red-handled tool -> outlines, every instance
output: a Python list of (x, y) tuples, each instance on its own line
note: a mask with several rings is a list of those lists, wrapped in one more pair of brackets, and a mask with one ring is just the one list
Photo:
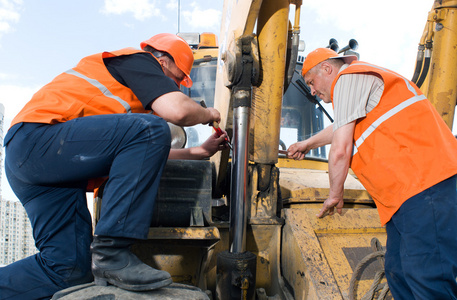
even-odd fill
[[(213, 128), (216, 132), (218, 137), (221, 137), (219, 136), (223, 135), (223, 131), (220, 128), (218, 123), (214, 121), (213, 122), (208, 124), (208, 125), (213, 127)], [(225, 141), (231, 150), (232, 148), (232, 146), (229, 141), (227, 137), (226, 136)], [(202, 107), (207, 108), (206, 104), (204, 100), (201, 100), (200, 103)]]

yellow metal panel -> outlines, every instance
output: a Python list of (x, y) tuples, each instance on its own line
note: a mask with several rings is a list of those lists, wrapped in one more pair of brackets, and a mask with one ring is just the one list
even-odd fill
[(204, 49), (194, 50), (193, 52), (194, 56), (194, 60), (196, 60), (204, 58), (205, 56), (218, 57), (218, 52), (220, 51), (216, 48), (207, 48), (209, 49)]
[(281, 225), (252, 225), (250, 230), (248, 231), (247, 244), (247, 250), (257, 255), (256, 280), (256, 288), (264, 288), (269, 296), (281, 294), (281, 290), (279, 282), (280, 251)]
[(257, 163), (274, 164), (278, 161), (278, 152), (281, 112), (281, 106), (283, 93), (286, 59), (288, 28), (289, 0), (264, 0), (261, 9), (257, 26), (258, 36), (259, 54), (261, 58), (261, 85), (253, 88), (253, 100), (251, 114), (251, 125), (253, 132), (250, 143), (252, 146), (251, 150), (253, 155), (252, 160)]
[[(322, 219), (315, 218), (319, 208), (304, 208), (300, 209), (284, 209), (284, 215), (285, 221), (283, 242), (282, 267), (283, 275), (294, 289), (295, 299), (348, 299), (349, 283), (356, 265), (368, 254), (373, 252), (370, 247), (371, 238), (377, 238), (384, 246), (386, 242), (385, 228), (381, 227), (376, 209), (343, 209), (343, 215), (328, 216)], [(374, 272), (381, 269), (381, 265), (376, 260), (363, 275), (357, 289), (358, 300), (366, 293), (372, 282), (372, 276)]]
[(150, 227), (148, 235), (148, 239), (156, 239), (154, 240), (163, 239), (163, 240), (170, 239), (193, 240), (200, 240), (217, 241), (220, 239), (220, 235), (219, 230), (215, 227)]
[(328, 169), (328, 163), (327, 161), (317, 160), (306, 159), (302, 160), (297, 160), (285, 158), (279, 158), (277, 163), (276, 166), (280, 168), (288, 168), (307, 169), (322, 170), (327, 171)]
[[(280, 183), (282, 199), (287, 201), (285, 203), (298, 202), (304, 202), (323, 201), (329, 196), (329, 183), (328, 172), (323, 170), (302, 169), (288, 168), (280, 168)], [(344, 184), (344, 193), (343, 197), (346, 202), (351, 202), (373, 204), (373, 202), (370, 196), (360, 182), (351, 175), (348, 175)]]
[(304, 210), (297, 210), (287, 209), (283, 211), (286, 222), (283, 231), (281, 261), (281, 269), (285, 280), (293, 288), (293, 295), (295, 300), (302, 300), (342, 299), (342, 297), (332, 273), (331, 269), (320, 246), (319, 241), (306, 214), (303, 214)]

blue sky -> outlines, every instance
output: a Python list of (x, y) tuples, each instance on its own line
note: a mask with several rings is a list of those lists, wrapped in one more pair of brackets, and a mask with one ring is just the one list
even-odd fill
[[(139, 47), (140, 42), (157, 33), (165, 32), (178, 33), (178, 3), (180, 3), (180, 32), (213, 32), (219, 35), (223, 4), (223, 0), (135, 0), (80, 0), (76, 1), (54, 0), (0, 0), (0, 101), (5, 107), (5, 132), (13, 118), (22, 107), (38, 89), (60, 73), (74, 66), (82, 57), (107, 50), (114, 50), (126, 47)], [(377, 2), (362, 0), (325, 0), (321, 1), (303, 0), (301, 21), (301, 38), (306, 44), (304, 55), (318, 47), (326, 46), (330, 38), (336, 38), (342, 47), (352, 38), (357, 39), (362, 60), (377, 64), (394, 70), (409, 78), (412, 77), (418, 43), (424, 27), (427, 15), (433, 4), (433, 0), (382, 1), (382, 5)], [(16, 199), (7, 183), (5, 176), (2, 176), (2, 196), (6, 199)]]

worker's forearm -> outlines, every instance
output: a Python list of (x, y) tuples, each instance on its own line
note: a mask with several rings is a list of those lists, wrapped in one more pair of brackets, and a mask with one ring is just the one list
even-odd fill
[(175, 119), (176, 124), (182, 126), (191, 126), (204, 123), (209, 123), (213, 120), (212, 115), (210, 110), (202, 107), (192, 100), (186, 101), (188, 100), (183, 100), (178, 103), (180, 109), (176, 112)]
[(304, 159), (306, 154), (311, 150), (331, 143), (333, 135), (332, 124), (326, 128), (315, 135), (305, 140), (297, 142), (293, 144), (289, 147), (287, 152), (288, 158), (292, 158), (296, 160), (300, 160)]
[(355, 121), (338, 128), (333, 134), (333, 137), (329, 155), (329, 168), (330, 190), (329, 198), (337, 198), (342, 199), (344, 191), (344, 183), (347, 176), (352, 155), (352, 144)]
[(211, 122), (213, 119), (210, 109), (204, 108), (198, 104), (194, 101), (184, 95), (181, 97), (176, 97), (175, 101), (173, 101), (173, 113), (169, 116), (173, 118), (172, 122), (177, 125), (184, 126), (192, 126), (198, 124)]
[(333, 133), (333, 125), (330, 125), (318, 133), (314, 135), (308, 139), (309, 143), (310, 144), (312, 149), (315, 149), (332, 143)]
[(199, 146), (199, 147), (186, 148), (180, 149), (171, 149), (169, 153), (168, 159), (175, 159), (196, 160), (200, 160), (209, 157), (210, 155), (206, 150)]
[(191, 126), (203, 123), (209, 123), (213, 121), (220, 122), (220, 115), (215, 109), (209, 108), (207, 109), (202, 107), (194, 101), (182, 93), (180, 92), (170, 92), (172, 93), (165, 94), (159, 97), (152, 102), (151, 107), (157, 114), (167, 121), (180, 126)]
[(336, 153), (331, 148), (329, 158), (329, 175), (330, 187), (329, 198), (337, 198), (342, 199), (344, 192), (344, 183), (346, 179), (348, 173), (349, 167), (349, 160), (351, 158), (342, 153), (343, 152)]

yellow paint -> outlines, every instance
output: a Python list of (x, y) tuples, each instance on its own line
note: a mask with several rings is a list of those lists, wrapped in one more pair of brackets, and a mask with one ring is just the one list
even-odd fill
[(457, 49), (457, 0), (444, 0), (442, 1), (436, 1), (432, 10), (429, 15), (433, 22), (433, 42), (433, 50), (432, 54), (429, 74), (425, 92), (427, 97), (436, 108), (451, 130), (452, 127), (457, 96), (457, 57), (456, 53)]
[(262, 60), (260, 72), (261, 81), (259, 87), (253, 87), (253, 97), (251, 115), (251, 160), (257, 163), (272, 164), (276, 163), (278, 159), (278, 146), (279, 140), (282, 97), (283, 93), (286, 58), (288, 28), (289, 0), (279, 0), (277, 1), (264, 1), (260, 11), (257, 27), (258, 37), (259, 55)]

